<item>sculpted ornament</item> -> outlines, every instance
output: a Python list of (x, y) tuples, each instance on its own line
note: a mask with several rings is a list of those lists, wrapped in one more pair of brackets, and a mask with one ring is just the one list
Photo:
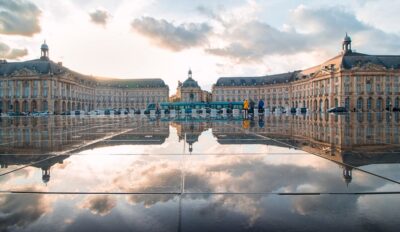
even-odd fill
[(21, 77), (26, 76), (35, 76), (40, 74), (35, 70), (24, 68), (21, 69), (16, 70), (10, 75), (13, 76)]
[(386, 67), (382, 66), (384, 65), (375, 64), (371, 62), (363, 63), (359, 62), (351, 68), (353, 69), (352, 70), (370, 71), (386, 71)]

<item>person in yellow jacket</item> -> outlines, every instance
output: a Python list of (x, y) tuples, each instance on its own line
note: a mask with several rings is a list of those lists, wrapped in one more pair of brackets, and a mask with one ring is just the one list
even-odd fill
[(245, 99), (243, 103), (244, 117), (245, 118), (247, 119), (248, 115), (249, 103), (247, 99)]

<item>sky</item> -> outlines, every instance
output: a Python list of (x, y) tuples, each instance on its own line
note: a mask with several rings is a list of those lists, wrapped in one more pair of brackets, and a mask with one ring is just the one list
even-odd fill
[(256, 76), (287, 72), (312, 67), (340, 53), (342, 41), (346, 32), (351, 36), (353, 51), (370, 54), (400, 54), (400, 29), (397, 24), (400, 20), (400, 1), (378, 0), (339, 0), (335, 1), (315, 0), (302, 1), (296, 0), (224, 0), (218, 1), (202, 0), (27, 0), (0, 0), (0, 58), (12, 61), (36, 59), (40, 56), (40, 46), (45, 39), (50, 49), (50, 59), (82, 74), (105, 77), (126, 78), (162, 78), (170, 88), (170, 95), (174, 94), (178, 81), (186, 80), (189, 67), (193, 72), (193, 77), (203, 89), (209, 90), (219, 77), (228, 76)]

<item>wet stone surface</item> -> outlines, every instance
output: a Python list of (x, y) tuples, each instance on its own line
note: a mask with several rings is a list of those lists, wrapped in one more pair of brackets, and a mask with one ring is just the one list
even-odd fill
[(266, 115), (249, 120), (238, 118), (152, 118), (137, 116), (55, 116), (38, 118), (28, 117), (1, 118), (0, 137), (0, 231), (10, 231), (192, 231), (320, 231), (322, 227), (326, 231), (398, 231), (400, 227), (398, 218), (400, 199), (400, 146), (399, 139), (400, 117), (394, 113), (353, 113), (344, 115), (325, 114), (307, 115)]

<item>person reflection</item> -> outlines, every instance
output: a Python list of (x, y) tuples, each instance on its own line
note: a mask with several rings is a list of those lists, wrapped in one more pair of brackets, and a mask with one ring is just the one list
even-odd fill
[(248, 129), (250, 126), (250, 120), (248, 119), (244, 119), (242, 123), (242, 127), (245, 129)]
[(263, 117), (259, 117), (258, 124), (259, 128), (264, 128), (265, 123), (264, 122), (264, 118)]

